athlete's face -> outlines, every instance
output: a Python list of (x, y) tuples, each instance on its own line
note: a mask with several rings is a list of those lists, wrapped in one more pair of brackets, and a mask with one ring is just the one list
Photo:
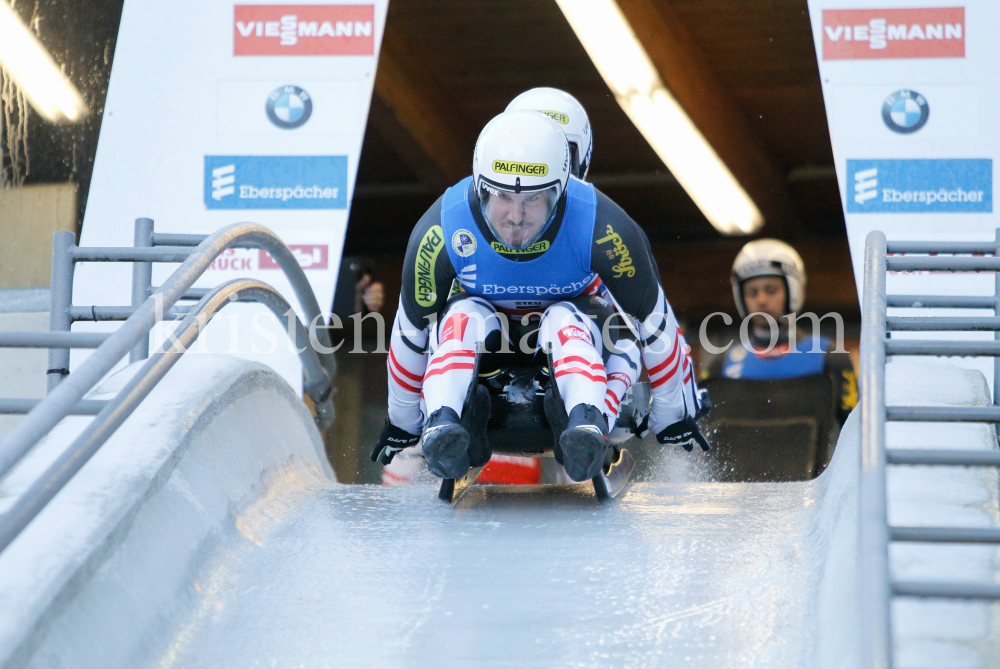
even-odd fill
[[(762, 276), (745, 281), (742, 286), (744, 300), (748, 313), (761, 312), (770, 315), (780, 324), (780, 319), (784, 315), (787, 296), (785, 282), (783, 278), (775, 276)], [(767, 327), (766, 320), (761, 316), (754, 316), (752, 321), (755, 326)]]
[(514, 249), (519, 249), (534, 241), (548, 220), (554, 203), (555, 189), (551, 188), (543, 191), (515, 193), (498, 190), (490, 193), (484, 209), (484, 214), (493, 230), (503, 244)]

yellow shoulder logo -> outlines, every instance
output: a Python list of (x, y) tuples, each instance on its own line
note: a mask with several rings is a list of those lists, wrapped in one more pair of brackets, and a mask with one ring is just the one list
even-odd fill
[(601, 245), (611, 241), (613, 248), (605, 251), (609, 260), (614, 260), (617, 258), (619, 262), (611, 268), (615, 272), (614, 278), (621, 278), (624, 274), (631, 278), (635, 275), (636, 269), (633, 264), (628, 247), (624, 243), (620, 235), (615, 231), (611, 225), (607, 225), (606, 230), (607, 235), (600, 239), (596, 240), (597, 245)]
[(431, 307), (435, 305), (438, 296), (435, 291), (435, 274), (436, 260), (443, 246), (444, 239), (441, 225), (434, 225), (427, 231), (419, 244), (415, 266), (415, 299), (419, 306), (426, 307)]
[(546, 176), (548, 172), (548, 165), (540, 164), (533, 164), (507, 161), (495, 160), (492, 166), (493, 171), (497, 173), (516, 175), (533, 176)]
[(537, 110), (541, 113), (549, 117), (556, 122), (562, 124), (568, 124), (569, 120), (568, 116), (566, 114), (558, 112), (545, 110)]

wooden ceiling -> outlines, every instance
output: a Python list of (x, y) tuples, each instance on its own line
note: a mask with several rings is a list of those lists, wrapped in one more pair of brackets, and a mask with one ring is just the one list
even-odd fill
[[(473, 147), (479, 130), (517, 94), (535, 86), (554, 86), (574, 94), (587, 109), (594, 129), (595, 145), (590, 179), (643, 225), (654, 245), (721, 239), (620, 108), (553, 0), (506, 0), (488, 3), (465, 0), (391, 0), (348, 234), (348, 251), (371, 254), (400, 251), (416, 219), (446, 187), (470, 172)], [(841, 247), (845, 233), (806, 0), (617, 0), (667, 85), (755, 198), (769, 220), (760, 234), (792, 240), (827, 239)]]

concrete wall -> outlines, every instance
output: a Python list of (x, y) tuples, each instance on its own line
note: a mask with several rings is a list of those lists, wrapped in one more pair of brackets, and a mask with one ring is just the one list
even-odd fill
[[(185, 356), (103, 448), (0, 557), (0, 667), (129, 667), (176, 611), (197, 595), (194, 575), (200, 556), (232, 531), (253, 539), (282, 518), (287, 509), (268, 507), (268, 495), (276, 490), (310, 490), (336, 484), (311, 417), (296, 394), (270, 368), (225, 356)], [(0, 510), (76, 435), (89, 418), (71, 418), (63, 422), (0, 484)], [(134, 364), (107, 380), (91, 397), (111, 397), (139, 366)]]
[(13, 189), (0, 189), (0, 284), (0, 288), (29, 288), (50, 286), (52, 236), (55, 231), (75, 231), (77, 187), (72, 183), (23, 186)]

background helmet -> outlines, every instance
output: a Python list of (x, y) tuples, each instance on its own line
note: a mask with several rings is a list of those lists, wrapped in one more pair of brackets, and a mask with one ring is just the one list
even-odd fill
[(586, 178), (590, 163), (593, 146), (592, 132), (587, 114), (581, 104), (571, 95), (559, 89), (544, 87), (539, 87), (523, 92), (510, 102), (506, 111), (527, 109), (541, 112), (559, 124), (570, 144), (571, 156), (570, 170), (573, 175), (582, 180)]
[(747, 280), (762, 276), (779, 276), (785, 279), (787, 298), (786, 313), (796, 313), (802, 308), (805, 296), (806, 276), (803, 261), (794, 248), (784, 242), (774, 239), (759, 239), (746, 244), (738, 254), (732, 266), (731, 282), (734, 299), (741, 317), (747, 317), (747, 310), (743, 299), (742, 284)]

